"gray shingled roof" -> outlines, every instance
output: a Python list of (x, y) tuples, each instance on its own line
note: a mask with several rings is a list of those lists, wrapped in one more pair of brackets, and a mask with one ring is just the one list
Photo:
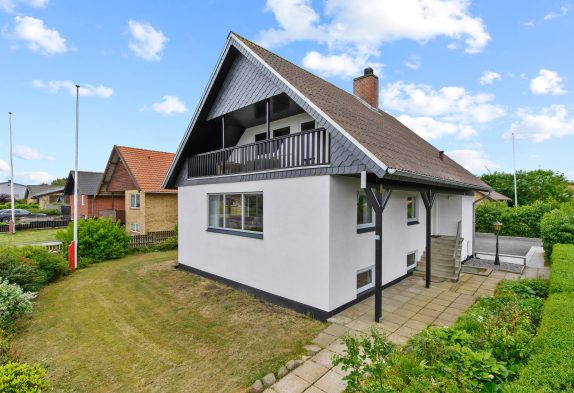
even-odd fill
[(62, 192), (64, 188), (63, 186), (43, 185), (29, 185), (27, 186), (29, 195), (27, 196), (30, 198), (55, 192)]
[(446, 155), (441, 160), (439, 150), (426, 141), (391, 115), (381, 110), (375, 111), (360, 99), (294, 64), (240, 36), (233, 34), (262, 60), (279, 74), (304, 96), (318, 107), (369, 151), (388, 167), (411, 174), (425, 176), (436, 179), (475, 186), (480, 189), (489, 189), (489, 186)]
[[(103, 174), (104, 173), (100, 172), (78, 171), (78, 175), (79, 179), (78, 184), (78, 190), (79, 194), (88, 195), (97, 195), (99, 185), (101, 181)], [(74, 177), (74, 171), (71, 171), (66, 184), (65, 193), (67, 195), (73, 195)]]

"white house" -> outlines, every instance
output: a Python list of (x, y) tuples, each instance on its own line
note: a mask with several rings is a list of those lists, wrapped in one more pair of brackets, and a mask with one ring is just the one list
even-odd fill
[(380, 290), (419, 269), (429, 287), (432, 279), (457, 279), (460, 263), (471, 254), (473, 233), (473, 196), (475, 191), (489, 191), (488, 186), (390, 115), (378, 109), (378, 79), (368, 67), (354, 82), (354, 94), (350, 94), (236, 34), (230, 33), (223, 51), (182, 141), (164, 184), (166, 188), (178, 188), (179, 230), (179, 267), (230, 284), (270, 300), (325, 319), (375, 291), (377, 321), (381, 315)]
[[(27, 186), (14, 182), (14, 194), (15, 200), (19, 200), (27, 198), (28, 191)], [(0, 195), (4, 194), (5, 195), (11, 195), (11, 181), (9, 180), (4, 182), (0, 182)]]

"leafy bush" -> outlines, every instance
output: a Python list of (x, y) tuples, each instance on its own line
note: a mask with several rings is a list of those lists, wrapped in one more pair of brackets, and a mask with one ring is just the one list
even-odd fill
[(16, 320), (21, 316), (32, 311), (32, 299), (35, 298), (36, 294), (31, 292), (24, 292), (20, 286), (9, 283), (5, 278), (0, 278), (0, 327), (5, 328), (10, 328)]
[(497, 221), (502, 222), (502, 213), (509, 208), (505, 202), (495, 202), (491, 203), (485, 202), (476, 205), (475, 212), (476, 210), (475, 219), (475, 227), (477, 232), (489, 233), (493, 233), (493, 223)]
[(574, 207), (570, 204), (565, 204), (559, 210), (555, 210), (548, 213), (542, 218), (540, 226), (541, 236), (542, 241), (546, 256), (551, 256), (554, 244), (574, 244)]
[[(129, 243), (129, 237), (125, 231), (123, 226), (118, 222), (114, 223), (111, 219), (99, 218), (98, 219), (78, 220), (78, 253), (80, 265), (82, 265), (82, 259), (86, 262), (97, 262), (106, 260), (119, 258), (127, 254)], [(67, 229), (58, 231), (56, 237), (64, 243), (64, 249), (67, 253), (68, 245), (73, 241), (73, 223), (71, 222)]]
[(47, 389), (48, 383), (45, 377), (45, 371), (38, 365), (31, 366), (26, 364), (11, 362), (4, 365), (0, 366), (0, 391), (7, 393), (35, 393)]
[(566, 245), (558, 244), (554, 246), (554, 250), (551, 257), (552, 265), (550, 291), (554, 293), (559, 292), (574, 292), (574, 245)]
[(40, 287), (61, 277), (69, 273), (69, 269), (68, 264), (60, 254), (51, 253), (43, 247), (26, 246), (28, 247), (8, 247), (0, 248), (0, 277), (6, 278), (9, 282), (17, 284), (27, 291), (37, 291)]
[(507, 387), (509, 392), (527, 393), (525, 392), (539, 393), (563, 391), (574, 391), (574, 293), (552, 293), (544, 305), (543, 317), (539, 332), (533, 344), (535, 349), (527, 365), (521, 370), (519, 379)]
[(548, 291), (548, 285), (540, 280), (524, 280), (515, 282), (503, 281), (498, 286), (495, 297), (484, 297), (462, 314), (452, 327), (442, 328), (428, 328), (413, 337), (405, 347), (396, 347), (374, 329), (369, 337), (343, 337), (347, 349), (345, 355), (334, 355), (334, 364), (340, 364), (348, 374), (345, 378), (348, 391), (372, 393), (395, 392), (492, 392), (501, 391), (503, 384), (517, 376), (532, 351), (532, 342), (540, 316), (543, 300)]

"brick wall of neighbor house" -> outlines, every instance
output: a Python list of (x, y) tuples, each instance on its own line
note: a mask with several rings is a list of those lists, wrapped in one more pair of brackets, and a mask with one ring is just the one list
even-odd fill
[(120, 161), (115, 168), (110, 181), (106, 190), (111, 192), (116, 191), (134, 190), (136, 187), (131, 177), (125, 167)]
[(145, 224), (146, 232), (153, 232), (158, 231), (171, 230), (177, 222), (178, 216), (178, 200), (177, 194), (171, 193), (155, 193), (151, 194), (146, 192), (145, 197), (146, 201)]
[[(90, 218), (91, 216), (91, 211), (89, 208), (91, 203), (90, 202), (90, 197), (88, 196), (84, 196), (85, 205), (82, 205), (81, 193), (78, 199), (78, 217), (81, 218)], [(74, 196), (70, 194), (69, 198), (70, 206), (70, 213), (72, 220), (74, 217)]]
[[(127, 233), (131, 235), (145, 234), (146, 232), (145, 218), (146, 208), (146, 194), (142, 192), (140, 195), (140, 208), (130, 208), (130, 194), (139, 192), (136, 190), (126, 190), (125, 193), (125, 225)], [(139, 232), (134, 232), (131, 230), (132, 224), (139, 224)]]
[[(125, 209), (123, 196), (119, 197), (115, 196), (115, 200), (112, 204), (112, 196), (106, 195), (99, 195), (95, 197), (87, 195), (84, 196), (84, 206), (81, 202), (81, 196), (80, 194), (78, 204), (78, 216), (81, 218), (90, 218), (103, 216), (100, 212), (112, 210), (114, 205), (117, 210), (123, 210)], [(69, 198), (71, 209), (71, 216), (73, 219), (73, 205), (74, 197), (72, 194)]]

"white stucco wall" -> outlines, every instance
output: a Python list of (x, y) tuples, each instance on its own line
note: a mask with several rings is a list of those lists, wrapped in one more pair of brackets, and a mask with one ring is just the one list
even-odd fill
[[(291, 134), (301, 131), (301, 123), (313, 120), (311, 116), (306, 113), (301, 114), (297, 115), (270, 122), (270, 129), (273, 136), (273, 130), (289, 126)], [(237, 144), (238, 145), (242, 145), (255, 142), (255, 135), (266, 131), (266, 125), (262, 124), (254, 127), (246, 128)]]
[(461, 251), (461, 255), (463, 260), (472, 253), (472, 236), (473, 230), (472, 226), (473, 206), (473, 196), (452, 195), (438, 194), (433, 209), (433, 220), (436, 224), (433, 230), (433, 234), (441, 235), (456, 236), (457, 224), (461, 220), (461, 236), (463, 240)]
[[(356, 283), (356, 274), (360, 270), (374, 265), (375, 251), (374, 232), (357, 233), (357, 194), (360, 189), (360, 179), (341, 176), (333, 176), (331, 180), (330, 211), (331, 222), (330, 231), (330, 289), (331, 295), (330, 310), (334, 309), (356, 298), (357, 294)], [(417, 261), (425, 248), (425, 225), (424, 207), (421, 200), (417, 198), (419, 217), (419, 224), (413, 225), (407, 225), (407, 197), (417, 195), (394, 191), (391, 196), (383, 214), (383, 240), (382, 279), (383, 285), (403, 276), (407, 273), (406, 258), (407, 253), (417, 250)]]
[[(16, 200), (23, 199), (25, 198), (27, 187), (23, 185), (21, 185), (15, 182), (14, 185), (14, 195)], [(0, 194), (1, 194), (11, 195), (11, 186), (10, 181), (6, 181), (8, 182), (4, 182), (0, 183)]]
[[(186, 265), (277, 295), (324, 310), (329, 310), (329, 175), (286, 179), (179, 187), (178, 193), (179, 219), (179, 262)], [(206, 231), (208, 219), (207, 193), (248, 192), (262, 191), (264, 208), (264, 239), (256, 239)]]

